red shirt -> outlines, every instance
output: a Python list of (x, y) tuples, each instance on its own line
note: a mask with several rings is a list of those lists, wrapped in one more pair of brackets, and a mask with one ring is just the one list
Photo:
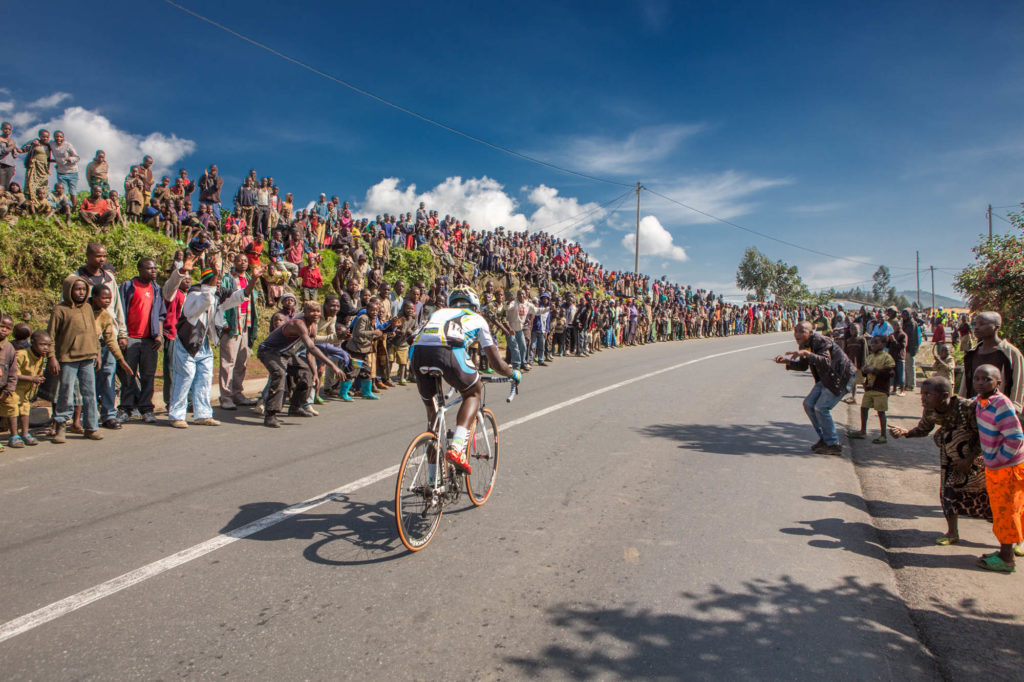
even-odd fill
[(185, 298), (185, 295), (180, 289), (175, 292), (175, 296), (171, 301), (166, 303), (166, 315), (163, 328), (163, 334), (166, 339), (173, 340), (176, 338), (177, 331), (176, 329)]
[(151, 334), (151, 316), (153, 305), (153, 284), (142, 284), (135, 278), (134, 283), (134, 291), (128, 306), (126, 324), (129, 337), (137, 339), (149, 338)]
[(303, 287), (312, 288), (319, 288), (323, 286), (322, 276), (318, 266), (305, 266), (299, 269), (299, 275), (301, 279)]
[(81, 210), (101, 214), (106, 212), (110, 209), (107, 200), (102, 198), (94, 199), (90, 197), (82, 201), (81, 206)]

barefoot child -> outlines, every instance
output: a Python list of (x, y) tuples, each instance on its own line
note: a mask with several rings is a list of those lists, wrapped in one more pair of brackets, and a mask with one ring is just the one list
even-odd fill
[(865, 439), (869, 412), (873, 407), (878, 415), (881, 433), (872, 443), (879, 444), (886, 443), (886, 416), (890, 381), (896, 364), (892, 356), (886, 352), (886, 338), (881, 336), (872, 336), (869, 341), (869, 353), (861, 370), (864, 375), (864, 385), (865, 391), (861, 405), (861, 430), (847, 432), (850, 439)]
[(1024, 434), (1011, 400), (998, 390), (1002, 380), (1001, 373), (995, 366), (986, 364), (977, 368), (973, 375), (973, 386), (976, 393), (976, 410), (980, 441), (986, 469), (986, 485), (993, 514), (993, 532), (1000, 544), (999, 551), (983, 555), (979, 560), (979, 566), (987, 570), (1008, 573), (1015, 572), (1016, 545), (1024, 540), (1024, 446)]
[(987, 492), (985, 468), (982, 457), (974, 401), (953, 394), (950, 380), (934, 376), (922, 381), (920, 398), (924, 413), (917, 426), (909, 430), (894, 426), (888, 429), (893, 438), (917, 438), (927, 436), (938, 425), (934, 438), (940, 452), (940, 499), (942, 510), (947, 522), (947, 532), (935, 540), (937, 545), (946, 546), (959, 543), (958, 520), (960, 515), (992, 521), (992, 513)]

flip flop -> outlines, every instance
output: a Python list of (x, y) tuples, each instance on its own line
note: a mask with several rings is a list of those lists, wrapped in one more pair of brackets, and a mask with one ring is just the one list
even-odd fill
[(991, 571), (1009, 574), (1015, 572), (1016, 568), (1015, 564), (1005, 562), (997, 555), (985, 555), (978, 560), (978, 566), (984, 569)]
[(850, 439), (865, 439), (866, 437), (865, 432), (859, 431), (848, 431), (846, 436)]
[(874, 444), (886, 444), (887, 442), (887, 438), (883, 436), (880, 436), (872, 440), (873, 445)]
[(1014, 554), (1019, 557), (1024, 557), (1024, 544), (1016, 544), (1014, 547)]
[(958, 537), (952, 537), (944, 535), (936, 539), (935, 544), (941, 546), (947, 546), (951, 545), (958, 544), (960, 540)]

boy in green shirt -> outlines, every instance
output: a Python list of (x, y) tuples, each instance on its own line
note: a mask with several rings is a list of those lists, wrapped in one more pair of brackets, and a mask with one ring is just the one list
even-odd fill
[(886, 443), (886, 416), (890, 383), (896, 360), (886, 352), (885, 336), (874, 336), (869, 339), (869, 353), (861, 370), (864, 375), (864, 385), (865, 391), (861, 405), (861, 429), (857, 431), (849, 431), (847, 435), (852, 439), (865, 439), (869, 411), (873, 408), (877, 413), (882, 434), (871, 442), (878, 444)]

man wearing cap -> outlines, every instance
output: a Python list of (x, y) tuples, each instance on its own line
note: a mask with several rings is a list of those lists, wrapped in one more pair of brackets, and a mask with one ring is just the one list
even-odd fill
[[(187, 428), (186, 416), (188, 396), (192, 393), (194, 424), (216, 426), (221, 423), (213, 418), (210, 396), (213, 362), (212, 348), (216, 343), (215, 321), (220, 314), (238, 307), (248, 300), (262, 271), (262, 267), (256, 267), (245, 289), (236, 289), (220, 303), (218, 299), (217, 271), (212, 268), (201, 270), (199, 284), (191, 286), (186, 294), (179, 319), (172, 355), (173, 360), (171, 401), (168, 410), (169, 425), (176, 428)], [(190, 274), (197, 258), (189, 252), (180, 269), (173, 271), (164, 286), (164, 297), (172, 294)]]

